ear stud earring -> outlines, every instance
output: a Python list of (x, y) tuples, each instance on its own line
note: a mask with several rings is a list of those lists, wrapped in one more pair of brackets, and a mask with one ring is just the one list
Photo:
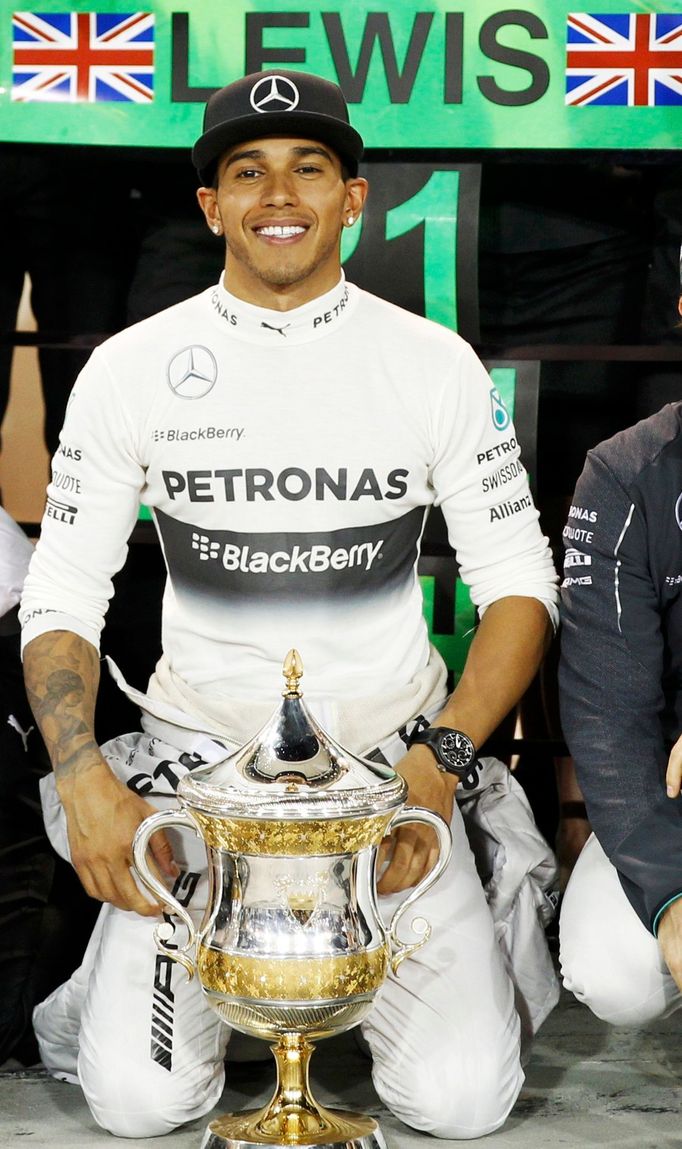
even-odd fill
[(221, 230), (220, 226), (217, 224), (213, 224), (211, 228), (212, 232), (216, 235), (220, 234)]

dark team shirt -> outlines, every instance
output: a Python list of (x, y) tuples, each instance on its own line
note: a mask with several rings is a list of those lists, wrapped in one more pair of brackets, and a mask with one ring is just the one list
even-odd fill
[(618, 874), (626, 894), (642, 921), (655, 933), (662, 909), (682, 892), (682, 803), (666, 797), (665, 776), (669, 752), (682, 730), (682, 403), (676, 403), (589, 451), (564, 531), (565, 559), (562, 592), (562, 632), (560, 676), (562, 725), (595, 832)]

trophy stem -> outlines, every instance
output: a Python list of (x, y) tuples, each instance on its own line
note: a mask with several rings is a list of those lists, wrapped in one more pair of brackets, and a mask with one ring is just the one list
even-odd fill
[(222, 1116), (209, 1124), (202, 1149), (259, 1149), (263, 1146), (300, 1147), (312, 1146), (329, 1149), (385, 1149), (385, 1144), (377, 1123), (370, 1117), (349, 1112), (327, 1109), (319, 1105), (312, 1096), (309, 1084), (309, 1062), (315, 1047), (301, 1033), (285, 1033), (271, 1048), (277, 1065), (277, 1084), (270, 1102), (261, 1110)]
[(299, 1144), (312, 1134), (317, 1134), (331, 1127), (325, 1119), (324, 1114), (312, 1097), (309, 1084), (309, 1062), (315, 1046), (300, 1034), (293, 1032), (282, 1036), (277, 1044), (271, 1047), (277, 1066), (277, 1084), (271, 1101), (261, 1114), (257, 1126), (258, 1132), (269, 1137), (275, 1136), (286, 1143)]

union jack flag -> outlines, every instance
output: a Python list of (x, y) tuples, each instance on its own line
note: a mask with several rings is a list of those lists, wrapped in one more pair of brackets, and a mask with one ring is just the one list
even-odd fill
[(568, 15), (567, 39), (566, 104), (574, 106), (594, 105), (623, 106), (657, 106), (682, 104), (682, 14), (601, 14), (573, 13)]
[(91, 102), (114, 101), (149, 103), (153, 98), (154, 58), (154, 15), (149, 13), (120, 14), (92, 13), (44, 13), (14, 12), (13, 17), (13, 76), (11, 97), (13, 101), (42, 101)]

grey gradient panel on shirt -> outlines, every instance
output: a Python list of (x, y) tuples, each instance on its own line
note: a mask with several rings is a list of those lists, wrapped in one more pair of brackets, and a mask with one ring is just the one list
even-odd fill
[(175, 519), (158, 510), (155, 515), (175, 593), (225, 601), (225, 596), (256, 602), (265, 598), (269, 602), (329, 600), (339, 597), (356, 599), (390, 593), (410, 580), (418, 554), (418, 542), (423, 526), (425, 508), (417, 507), (402, 517), (377, 524), (319, 532), (272, 532), (250, 533), (212, 530)]

